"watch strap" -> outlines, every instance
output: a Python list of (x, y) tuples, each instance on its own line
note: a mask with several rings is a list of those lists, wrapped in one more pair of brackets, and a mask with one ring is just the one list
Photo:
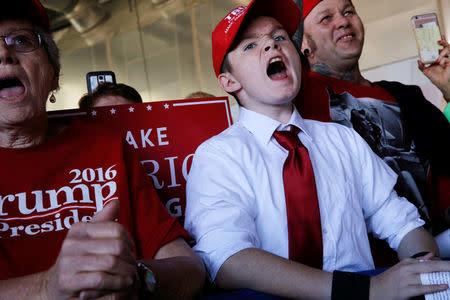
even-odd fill
[(152, 273), (151, 269), (144, 264), (138, 261), (137, 266), (140, 283), (140, 289), (144, 289), (152, 294), (155, 290), (156, 286), (156, 279), (153, 272)]

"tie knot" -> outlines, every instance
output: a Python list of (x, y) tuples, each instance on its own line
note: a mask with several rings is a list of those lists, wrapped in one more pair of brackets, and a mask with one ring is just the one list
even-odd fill
[(302, 144), (298, 136), (299, 131), (301, 130), (299, 128), (293, 125), (291, 125), (291, 127), (289, 131), (275, 131), (273, 135), (274, 137), (281, 146), (287, 150), (289, 150), (302, 146)]

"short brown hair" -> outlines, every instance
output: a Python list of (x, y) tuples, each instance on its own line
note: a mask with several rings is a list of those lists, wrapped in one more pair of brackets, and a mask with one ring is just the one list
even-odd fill
[(196, 91), (189, 94), (184, 98), (187, 99), (204, 98), (214, 98), (215, 96), (209, 93), (201, 91)]
[(88, 108), (93, 107), (100, 97), (107, 96), (120, 96), (135, 103), (143, 103), (142, 99), (139, 93), (132, 87), (125, 84), (119, 83), (104, 83), (99, 85), (92, 94), (86, 94), (80, 99), (78, 104), (80, 108)]

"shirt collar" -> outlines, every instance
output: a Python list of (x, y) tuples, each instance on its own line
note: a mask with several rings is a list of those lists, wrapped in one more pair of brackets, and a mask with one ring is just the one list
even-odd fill
[(288, 123), (284, 124), (278, 121), (267, 116), (247, 109), (241, 106), (240, 111), (239, 123), (240, 123), (256, 137), (259, 141), (265, 145), (269, 143), (273, 135), (274, 131), (279, 130), (288, 130), (290, 127), (290, 125), (294, 125), (301, 129), (301, 133), (304, 133), (311, 141), (312, 139), (311, 135), (308, 132), (307, 126), (304, 119), (300, 115), (295, 107)]

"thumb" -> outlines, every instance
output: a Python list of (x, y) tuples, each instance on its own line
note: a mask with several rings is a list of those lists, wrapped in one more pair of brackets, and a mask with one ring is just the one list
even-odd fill
[(92, 222), (103, 222), (114, 221), (117, 219), (119, 212), (119, 201), (115, 200), (110, 202), (104, 207), (104, 208), (93, 217)]
[(424, 72), (425, 66), (420, 60), (416, 61), (418, 62), (418, 68), (423, 72)]

